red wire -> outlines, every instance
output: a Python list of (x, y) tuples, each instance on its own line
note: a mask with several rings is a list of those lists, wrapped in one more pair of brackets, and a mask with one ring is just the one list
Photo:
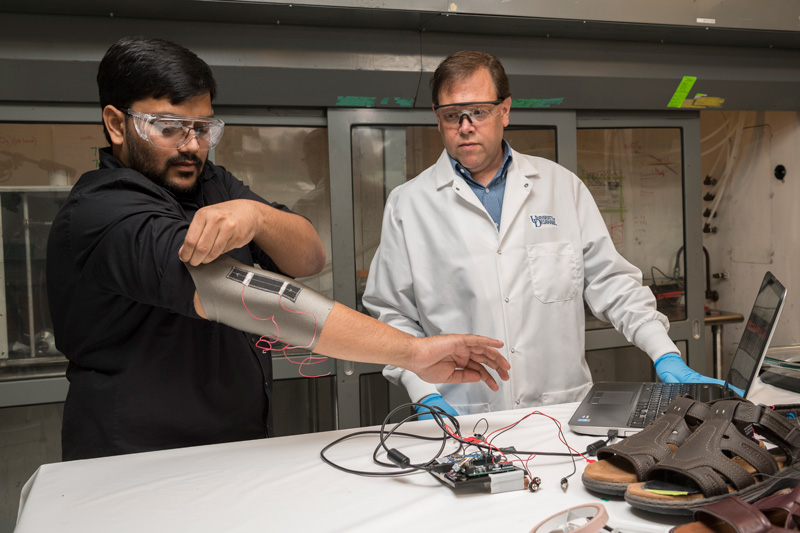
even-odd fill
[(546, 417), (555, 422), (558, 428), (558, 439), (570, 450), (579, 455), (588, 462), (593, 462), (583, 454), (570, 446), (568, 444), (563, 436), (562, 427), (560, 421), (548, 415), (537, 410), (532, 412), (513, 423), (492, 432), (486, 436), (487, 440), (494, 434), (512, 427), (520, 423), (529, 417), (536, 414)]
[(498, 448), (485, 440), (479, 439), (475, 437), (471, 437), (465, 438), (457, 436), (450, 427), (446, 424), (444, 424), (445, 430), (454, 440), (459, 441), (465, 441), (473, 444), (478, 443), (483, 444), (489, 447), (490, 449), (495, 450), (502, 456), (504, 460), (508, 460), (507, 456)]
[[(298, 372), (302, 377), (311, 378), (327, 377), (330, 373), (315, 375), (304, 374), (302, 366), (318, 364), (329, 360), (324, 356), (309, 355), (299, 363), (291, 359), (286, 350), (293, 348), (308, 348), (312, 346), (316, 337), (318, 328), (316, 316), (312, 312), (298, 311), (294, 311), (285, 307), (282, 301), (283, 294), (279, 294), (279, 302), (282, 308), (289, 313), (302, 314), (309, 314), (313, 316), (315, 325), (314, 329), (314, 333), (309, 344), (305, 346), (291, 346), (286, 342), (284, 347), (279, 349), (274, 347), (274, 343), (283, 342), (280, 338), (280, 328), (275, 319), (275, 314), (267, 318), (261, 318), (254, 315), (248, 308), (244, 298), (245, 287), (248, 285), (243, 284), (241, 296), (243, 305), (247, 313), (253, 318), (257, 320), (264, 321), (271, 320), (275, 326), (276, 330), (276, 335), (263, 335), (255, 345), (263, 350), (264, 346), (259, 345), (263, 342), (267, 344), (269, 350), (280, 352), (291, 363), (298, 365)], [(270, 336), (274, 340), (268, 340)]]

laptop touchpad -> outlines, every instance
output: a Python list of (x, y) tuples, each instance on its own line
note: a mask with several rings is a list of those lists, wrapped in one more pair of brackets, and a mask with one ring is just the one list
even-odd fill
[(605, 405), (616, 405), (629, 404), (632, 399), (633, 393), (629, 391), (597, 391), (591, 399), (590, 404)]

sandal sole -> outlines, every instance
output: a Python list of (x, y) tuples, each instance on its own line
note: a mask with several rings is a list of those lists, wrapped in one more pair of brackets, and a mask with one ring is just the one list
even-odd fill
[(582, 476), (582, 481), (586, 489), (601, 494), (615, 496), (623, 496), (631, 483), (620, 483), (599, 481)]
[[(642, 497), (627, 491), (624, 496), (627, 503), (635, 508), (659, 514), (684, 515), (692, 515), (695, 509), (714, 503), (734, 495), (746, 502), (751, 503), (774, 491), (774, 487), (784, 480), (790, 478), (800, 478), (800, 470), (795, 465), (777, 473), (770, 479), (757, 483), (738, 492), (732, 491), (727, 494), (711, 497), (703, 497), (702, 494), (697, 494), (697, 498), (688, 497), (673, 501)], [(637, 487), (643, 485), (639, 483)]]

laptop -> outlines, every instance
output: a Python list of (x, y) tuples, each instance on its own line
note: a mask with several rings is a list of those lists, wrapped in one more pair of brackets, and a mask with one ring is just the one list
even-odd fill
[(658, 382), (599, 382), (594, 384), (573, 415), (568, 424), (573, 431), (580, 434), (607, 436), (609, 430), (617, 430), (619, 436), (627, 436), (640, 431), (657, 417), (661, 415), (674, 397), (688, 393), (696, 399), (705, 402), (724, 397), (740, 397), (736, 390), (743, 391), (745, 398), (761, 366), (785, 301), (786, 289), (770, 271), (764, 277), (724, 384), (670, 384)]

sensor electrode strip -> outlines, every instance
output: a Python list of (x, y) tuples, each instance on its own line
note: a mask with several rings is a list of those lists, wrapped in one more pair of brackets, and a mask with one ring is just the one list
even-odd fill
[(334, 301), (299, 283), (290, 278), (243, 264), (224, 254), (209, 264), (194, 266), (185, 264), (195, 284), (199, 299), (207, 318), (246, 332), (272, 337), (276, 340), (313, 351), (328, 315), (334, 306)]
[(226, 278), (245, 284), (247, 286), (275, 294), (281, 295), (289, 299), (293, 302), (296, 302), (298, 295), (303, 289), (296, 285), (271, 277), (264, 275), (255, 274), (238, 267), (232, 267)]

